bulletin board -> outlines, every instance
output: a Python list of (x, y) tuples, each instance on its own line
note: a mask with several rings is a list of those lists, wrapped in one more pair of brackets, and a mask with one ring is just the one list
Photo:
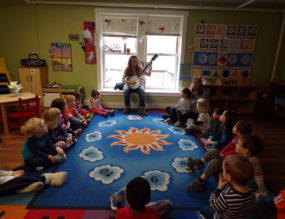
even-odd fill
[(193, 65), (191, 65), (191, 74), (198, 77), (215, 79), (216, 78), (224, 79), (224, 81), (231, 81), (232, 84), (237, 84), (241, 81), (250, 80), (251, 67), (254, 53), (258, 27), (249, 25), (236, 25), (214, 24), (196, 24), (193, 48)]

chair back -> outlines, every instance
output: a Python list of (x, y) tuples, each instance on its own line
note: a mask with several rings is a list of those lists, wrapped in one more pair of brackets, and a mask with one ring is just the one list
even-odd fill
[(36, 94), (34, 98), (33, 98), (22, 100), (24, 99), (19, 98), (18, 107), (19, 105), (19, 111), (20, 117), (19, 115), (20, 124), (24, 124), (24, 121), (29, 118), (34, 117), (40, 117), (39, 106), (39, 98)]

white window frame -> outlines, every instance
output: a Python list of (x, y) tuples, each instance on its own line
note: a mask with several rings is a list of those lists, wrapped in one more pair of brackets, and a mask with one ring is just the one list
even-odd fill
[[(101, 25), (103, 21), (101, 19), (103, 15), (114, 15), (121, 16), (119, 15), (140, 16), (156, 16), (160, 15), (165, 16), (180, 16), (182, 19), (182, 30), (180, 54), (180, 60), (178, 64), (177, 75), (177, 82), (179, 82), (180, 63), (184, 63), (184, 57), (186, 45), (186, 37), (188, 16), (188, 12), (184, 11), (179, 11), (157, 10), (152, 10), (130, 9), (120, 9), (110, 8), (106, 9), (102, 8), (95, 8), (95, 20), (96, 24), (95, 29), (95, 41), (97, 57), (97, 86), (100, 91), (101, 89), (101, 94), (121, 95), (121, 91), (106, 89), (102, 89), (103, 85), (102, 69), (103, 65), (103, 60), (101, 59), (102, 55), (103, 48), (102, 31), (102, 25)], [(181, 82), (176, 85), (177, 90), (173, 92), (162, 91), (162, 92), (157, 91), (153, 92), (148, 92), (147, 90), (148, 95), (163, 96), (177, 96), (177, 93), (180, 93), (182, 83)], [(145, 57), (140, 54), (137, 55), (140, 57)]]

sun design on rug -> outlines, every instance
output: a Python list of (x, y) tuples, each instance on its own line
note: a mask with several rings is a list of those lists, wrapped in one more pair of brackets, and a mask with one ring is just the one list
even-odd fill
[(110, 146), (116, 145), (125, 146), (123, 150), (126, 153), (132, 150), (135, 150), (140, 149), (142, 153), (146, 154), (150, 154), (151, 149), (158, 151), (164, 151), (162, 144), (163, 145), (169, 145), (173, 144), (162, 139), (168, 138), (169, 134), (160, 134), (161, 132), (160, 130), (156, 130), (152, 131), (148, 128), (144, 128), (140, 130), (136, 128), (132, 127), (127, 131), (121, 130), (114, 130), (119, 134), (117, 135), (111, 135), (106, 138), (115, 138), (121, 141), (116, 141), (110, 144)]

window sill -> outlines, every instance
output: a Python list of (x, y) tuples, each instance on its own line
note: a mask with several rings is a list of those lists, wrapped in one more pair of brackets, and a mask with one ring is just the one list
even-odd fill
[[(150, 90), (146, 90), (146, 96), (163, 96), (172, 97), (176, 97), (180, 95), (180, 92), (171, 91), (171, 92), (166, 91)], [(102, 95), (113, 96), (119, 96), (123, 95), (123, 91), (121, 90), (103, 89), (105, 90), (100, 90), (100, 92)]]

